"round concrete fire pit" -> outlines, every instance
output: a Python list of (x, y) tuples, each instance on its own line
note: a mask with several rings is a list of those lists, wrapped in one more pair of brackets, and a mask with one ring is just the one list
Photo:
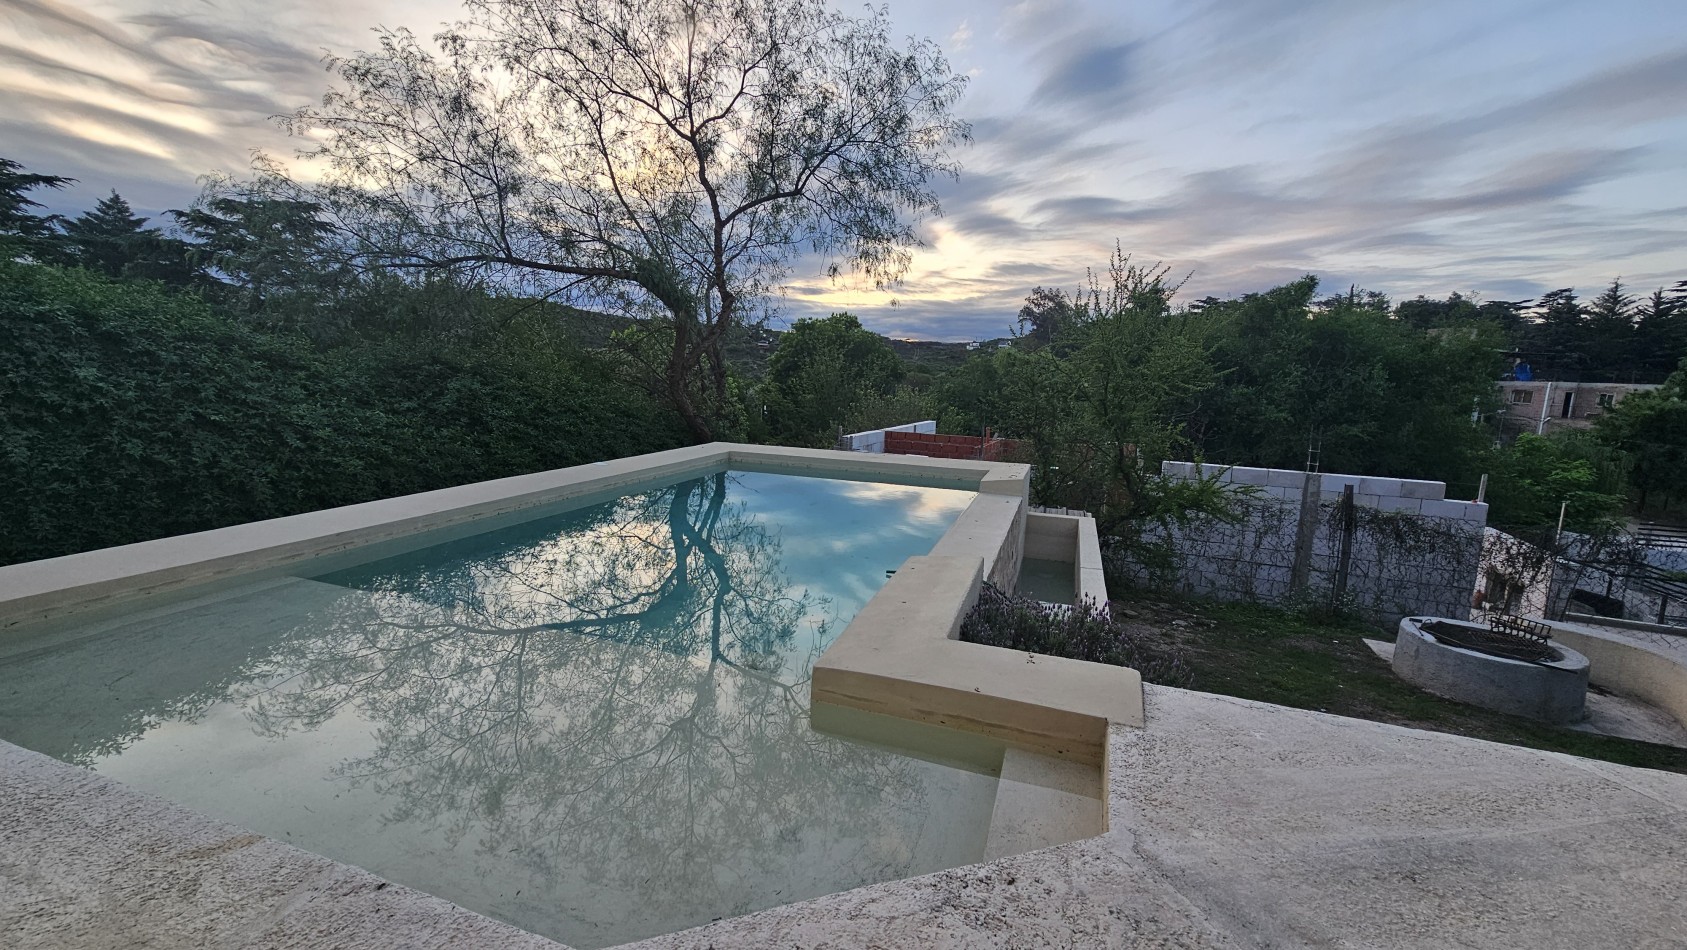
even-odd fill
[(1585, 717), (1585, 698), (1589, 677), (1589, 662), (1582, 654), (1561, 645), (1484, 626), (1439, 618), (1407, 617), (1400, 622), (1392, 664), (1395, 672), (1406, 680), (1438, 696), (1502, 712), (1557, 724), (1574, 723)]

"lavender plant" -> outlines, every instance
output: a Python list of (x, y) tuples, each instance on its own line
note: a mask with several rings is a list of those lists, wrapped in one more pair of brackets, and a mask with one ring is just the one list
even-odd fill
[(1151, 643), (1149, 637), (1114, 618), (1108, 607), (1087, 600), (1070, 607), (1050, 605), (1008, 593), (986, 582), (977, 604), (962, 623), (961, 640), (1028, 652), (1128, 667), (1138, 670), (1145, 682), (1173, 686), (1187, 686), (1191, 681), (1191, 672), (1180, 651), (1170, 644)]

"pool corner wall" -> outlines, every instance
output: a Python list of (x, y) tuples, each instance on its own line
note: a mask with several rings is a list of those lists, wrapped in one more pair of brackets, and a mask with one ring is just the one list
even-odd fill
[(1030, 512), (1027, 518), (1023, 551), (1025, 558), (1063, 563), (1071, 565), (1074, 602), (1088, 601), (1100, 605), (1108, 604), (1108, 599), (1096, 525), (1093, 517), (1083, 515)]

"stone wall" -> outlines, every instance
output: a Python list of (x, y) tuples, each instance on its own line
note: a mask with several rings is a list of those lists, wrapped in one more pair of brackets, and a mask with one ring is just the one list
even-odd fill
[[(1445, 499), (1445, 484), (1438, 482), (1167, 462), (1161, 472), (1170, 478), (1214, 478), (1234, 492), (1235, 523), (1203, 516), (1186, 525), (1151, 529), (1144, 537), (1143, 555), (1118, 563), (1127, 579), (1144, 587), (1218, 599), (1279, 604), (1298, 600), (1332, 603), (1342, 574), (1342, 542), (1348, 537), (1344, 594), (1338, 602), (1381, 626), (1392, 628), (1405, 615), (1430, 615), (1462, 619), (1469, 616), (1472, 582), (1479, 568), (1487, 505)], [(1340, 510), (1345, 487), (1355, 490), (1351, 527)]]

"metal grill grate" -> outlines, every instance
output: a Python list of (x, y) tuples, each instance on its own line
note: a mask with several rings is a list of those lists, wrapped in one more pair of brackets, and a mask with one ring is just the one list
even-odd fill
[(1435, 621), (1423, 624), (1421, 629), (1442, 643), (1488, 655), (1527, 662), (1548, 663), (1560, 661), (1564, 656), (1549, 643), (1550, 628), (1536, 622), (1505, 615), (1494, 615), (1488, 628), (1447, 621)]

